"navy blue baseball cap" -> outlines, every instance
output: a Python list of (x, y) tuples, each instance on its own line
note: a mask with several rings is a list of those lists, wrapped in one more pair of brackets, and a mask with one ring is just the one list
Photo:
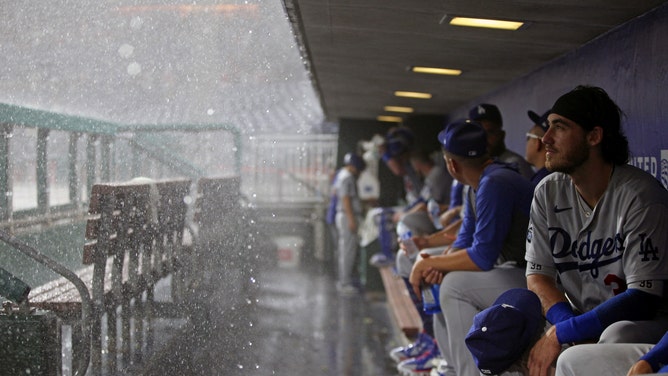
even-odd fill
[(548, 120), (547, 121), (548, 116), (551, 112), (550, 110), (546, 111), (543, 115), (539, 115), (533, 111), (529, 110), (528, 113), (529, 118), (533, 121), (534, 125), (539, 126), (546, 133), (549, 127)]
[(479, 121), (483, 120), (487, 120), (502, 126), (503, 123), (501, 114), (497, 106), (492, 104), (482, 103), (470, 109), (468, 116), (469, 120)]
[(484, 155), (487, 151), (488, 144), (487, 141), (487, 135), (484, 128), (477, 122), (465, 120), (459, 120), (447, 125), (445, 129), (438, 134), (438, 139), (444, 149), (453, 154), (459, 156), (473, 158)]
[(500, 374), (521, 358), (524, 352), (541, 332), (544, 322), (539, 298), (534, 292), (524, 288), (515, 288), (502, 293), (492, 306), (477, 314), (474, 318), (473, 324), (465, 338), (465, 342), (479, 370), (486, 375)]
[(412, 149), (414, 141), (414, 136), (412, 131), (405, 127), (400, 127), (392, 129), (388, 132), (385, 138), (385, 152), (382, 157), (384, 161), (397, 156)]
[(363, 171), (366, 167), (366, 163), (362, 157), (355, 153), (347, 153), (344, 157), (344, 165), (349, 165), (355, 167), (359, 172)]

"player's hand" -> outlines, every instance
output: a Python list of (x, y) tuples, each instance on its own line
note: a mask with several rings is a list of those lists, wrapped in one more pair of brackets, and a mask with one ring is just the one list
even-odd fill
[(652, 367), (647, 361), (643, 360), (640, 360), (634, 364), (629, 370), (627, 374), (627, 376), (637, 375), (648, 374), (654, 373)]
[(438, 284), (440, 285), (443, 279), (444, 275), (445, 274), (437, 270), (430, 268), (424, 271), (423, 274), (423, 280), (428, 284)]
[(421, 287), (423, 283), (440, 284), (443, 278), (443, 273), (427, 265), (427, 259), (431, 256), (426, 253), (421, 253), (414, 264), (409, 279), (409, 281), (419, 300), (421, 296)]
[(421, 298), (421, 288), (422, 282), (424, 278), (423, 274), (429, 267), (427, 266), (426, 259), (429, 258), (429, 254), (425, 253), (420, 253), (412, 268), (411, 273), (409, 277), (409, 281), (419, 301)]
[(416, 245), (419, 249), (423, 249), (428, 247), (428, 240), (426, 237), (420, 236), (413, 236), (412, 238)]
[(548, 330), (536, 343), (532, 348), (530, 352), (528, 364), (529, 372), (529, 376), (546, 376), (552, 374), (552, 368), (561, 350), (561, 346), (558, 341), (556, 334), (556, 327), (552, 326)]

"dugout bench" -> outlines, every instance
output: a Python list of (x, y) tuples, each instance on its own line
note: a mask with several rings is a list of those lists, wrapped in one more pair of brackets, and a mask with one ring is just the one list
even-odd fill
[[(153, 344), (153, 319), (157, 317), (171, 317), (188, 314), (183, 304), (186, 279), (183, 269), (192, 250), (193, 239), (186, 225), (187, 199), (192, 181), (185, 179), (165, 181), (95, 184), (92, 189), (83, 252), (83, 268), (75, 272), (88, 288), (92, 298), (90, 359), (91, 375), (102, 375), (103, 357), (107, 374), (116, 374), (121, 368), (141, 361), (143, 356), (151, 351)], [(74, 285), (63, 277), (31, 290), (29, 297), (29, 306), (54, 312), (64, 321), (72, 325), (73, 369), (77, 369), (81, 361), (80, 354), (86, 338), (80, 326), (81, 298)], [(155, 302), (154, 297), (156, 283), (170, 275), (172, 302)]]

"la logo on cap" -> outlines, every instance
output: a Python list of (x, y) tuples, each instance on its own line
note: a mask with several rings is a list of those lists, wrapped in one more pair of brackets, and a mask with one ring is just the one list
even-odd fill
[(482, 115), (486, 113), (486, 112), (485, 108), (481, 105), (478, 105), (477, 107), (477, 111), (479, 115)]

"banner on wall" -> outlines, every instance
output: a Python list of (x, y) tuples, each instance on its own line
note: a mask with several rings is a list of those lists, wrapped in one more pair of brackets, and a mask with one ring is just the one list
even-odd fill
[(660, 151), (658, 161), (656, 155), (651, 155), (633, 156), (628, 164), (630, 164), (643, 170), (649, 173), (660, 181), (664, 187), (668, 189), (668, 149), (661, 149)]

